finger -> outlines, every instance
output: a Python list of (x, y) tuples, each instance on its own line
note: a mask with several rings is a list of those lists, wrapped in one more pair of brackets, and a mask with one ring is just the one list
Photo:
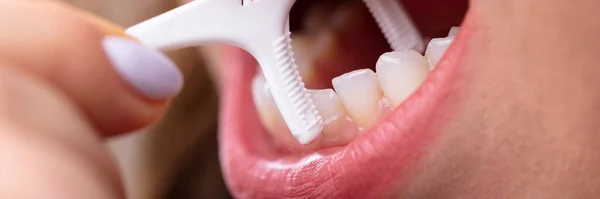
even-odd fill
[(62, 93), (39, 78), (31, 76), (15, 67), (0, 67), (0, 198), (58, 198), (65, 199), (92, 198), (124, 198), (124, 191), (117, 170), (97, 134), (71, 101)]
[(20, 67), (35, 76), (47, 80), (72, 100), (104, 135), (112, 135), (141, 128), (156, 120), (163, 113), (168, 99), (177, 93), (181, 87), (182, 81), (181, 74), (171, 61), (157, 51), (143, 47), (126, 36), (120, 28), (91, 15), (52, 1), (14, 1), (0, 0), (0, 44), (0, 62), (7, 63), (5, 67)]

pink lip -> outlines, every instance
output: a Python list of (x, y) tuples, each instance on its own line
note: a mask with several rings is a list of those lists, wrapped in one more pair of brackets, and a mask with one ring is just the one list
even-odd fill
[(227, 63), (224, 64), (222, 101), (220, 142), (221, 162), (225, 178), (230, 190), (236, 198), (388, 198), (394, 191), (402, 188), (409, 179), (410, 165), (423, 156), (429, 146), (441, 131), (438, 127), (442, 125), (455, 109), (457, 104), (452, 91), (457, 89), (456, 78), (469, 36), (472, 32), (471, 19), (468, 14), (453, 45), (421, 88), (417, 91), (388, 117), (346, 147), (326, 150), (294, 156), (279, 154), (271, 147), (269, 137), (260, 123), (252, 101), (250, 83), (256, 68), (255, 60), (242, 50), (232, 48), (227, 50)]

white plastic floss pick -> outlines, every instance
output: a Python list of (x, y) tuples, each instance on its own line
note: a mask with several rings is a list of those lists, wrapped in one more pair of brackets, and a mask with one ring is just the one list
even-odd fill
[(263, 0), (257, 1), (245, 0), (241, 2), (237, 0), (196, 0), (182, 6), (129, 28), (126, 32), (144, 44), (164, 51), (210, 43), (225, 43), (237, 46), (247, 51), (258, 60), (277, 106), (294, 137), (302, 144), (308, 144), (321, 134), (323, 127), (323, 121), (299, 74), (292, 50), (288, 15), (296, 0)]
[(372, 15), (375, 19), (391, 47), (395, 51), (408, 50), (408, 49), (423, 53), (425, 49), (424, 40), (401, 4), (396, 0), (363, 0), (369, 9)]

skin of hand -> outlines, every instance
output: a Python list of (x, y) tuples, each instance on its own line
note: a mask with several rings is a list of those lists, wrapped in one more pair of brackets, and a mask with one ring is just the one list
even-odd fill
[[(156, 97), (142, 92), (123, 78), (123, 71), (115, 70), (114, 63), (132, 64), (131, 60), (119, 61), (110, 58), (106, 45), (113, 45), (113, 50), (122, 48), (114, 48), (114, 44), (136, 43), (124, 34), (123, 29), (82, 11), (54, 1), (22, 1), (0, 0), (0, 44), (0, 128), (0, 198), (95, 198), (125, 198), (125, 192), (120, 178), (120, 174), (104, 144), (106, 138), (146, 127), (159, 119), (168, 105), (169, 96)], [(110, 44), (106, 44), (108, 36), (120, 38)], [(176, 90), (168, 96), (175, 95)]]

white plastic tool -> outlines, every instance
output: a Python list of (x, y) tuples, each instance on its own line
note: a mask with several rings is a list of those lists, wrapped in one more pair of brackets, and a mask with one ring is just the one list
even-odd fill
[(292, 133), (301, 144), (307, 144), (313, 141), (321, 132), (323, 128), (323, 120), (315, 106), (299, 74), (293, 55), (289, 26), (289, 13), (296, 0), (195, 0), (185, 5), (129, 28), (126, 32), (144, 44), (164, 51), (210, 43), (224, 43), (234, 45), (246, 50), (257, 59), (268, 83), (277, 106)]
[(362, 0), (367, 6), (375, 19), (391, 47), (394, 51), (398, 51), (411, 49), (421, 53), (423, 53), (425, 49), (425, 45), (422, 37), (404, 8), (397, 0)]

